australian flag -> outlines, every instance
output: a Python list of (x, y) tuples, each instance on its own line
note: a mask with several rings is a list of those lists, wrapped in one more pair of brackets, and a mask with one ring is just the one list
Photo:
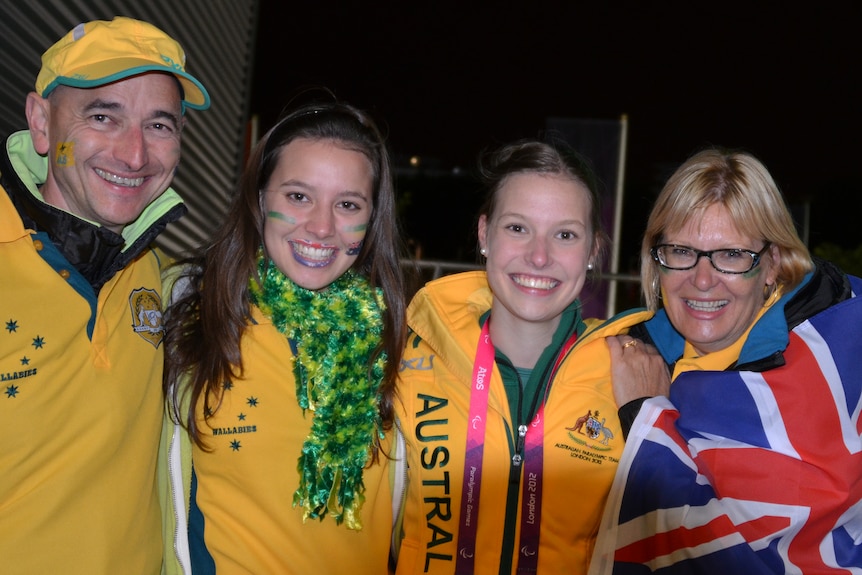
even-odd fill
[[(778, 574), (862, 573), (862, 366), (862, 298), (853, 297), (807, 320), (791, 331), (785, 366), (761, 373), (692, 371), (680, 374), (671, 386), (670, 398), (648, 399), (633, 426), (605, 512), (590, 574)], [(854, 277), (854, 291), (858, 296), (860, 288)]]

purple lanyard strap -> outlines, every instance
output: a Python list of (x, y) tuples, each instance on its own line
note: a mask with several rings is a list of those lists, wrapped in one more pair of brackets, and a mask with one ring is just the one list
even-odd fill
[[(478, 343), (471, 386), (471, 396), (460, 509), (460, 523), (455, 571), (457, 575), (473, 574), (478, 520), (488, 401), (488, 389), (495, 360), (495, 353), (489, 333), (490, 320), (485, 322)], [(519, 439), (524, 441), (524, 473), (522, 481), (522, 505), (518, 573), (535, 573), (537, 569), (540, 536), (542, 492), (544, 423), (544, 407), (546, 395), (529, 426), (520, 426), (518, 430)], [(548, 382), (552, 381), (563, 359), (576, 341), (575, 333), (563, 347), (556, 360)], [(516, 453), (513, 457), (513, 465), (521, 466), (522, 456)]]

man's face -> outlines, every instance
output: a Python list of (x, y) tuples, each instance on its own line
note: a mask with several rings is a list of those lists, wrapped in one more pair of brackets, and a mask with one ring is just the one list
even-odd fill
[[(183, 122), (180, 92), (176, 80), (168, 74), (148, 73), (93, 89), (80, 89), (63, 86), (57, 88), (46, 100), (31, 94), (36, 106), (28, 105), (28, 116), (36, 150), (49, 156), (48, 177), (41, 191), (46, 202), (119, 233), (128, 224), (137, 219), (145, 208), (169, 187), (180, 158), (180, 144)], [(43, 128), (34, 130), (33, 108), (37, 110), (41, 103), (44, 114)]]

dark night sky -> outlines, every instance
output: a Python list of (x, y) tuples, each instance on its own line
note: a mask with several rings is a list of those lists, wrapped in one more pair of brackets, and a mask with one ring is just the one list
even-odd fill
[[(312, 84), (327, 85), (341, 98), (367, 109), (386, 125), (390, 144), (395, 156), (424, 155), (438, 157), (443, 166), (473, 167), (480, 149), (519, 137), (538, 136), (547, 116), (611, 119), (627, 114), (629, 131), (626, 172), (626, 201), (639, 211), (627, 208), (624, 222), (640, 218), (668, 172), (698, 148), (710, 144), (748, 149), (763, 160), (792, 204), (812, 201), (812, 243), (829, 240), (853, 247), (859, 244), (856, 234), (840, 233), (858, 223), (859, 214), (846, 207), (862, 191), (860, 131), (862, 120), (862, 0), (825, 1), (800, 7), (777, 1), (647, 2), (598, 1), (470, 2), (326, 2), (302, 3), (262, 0), (252, 109), (268, 128), (296, 88)], [(629, 229), (643, 224), (631, 221)]]

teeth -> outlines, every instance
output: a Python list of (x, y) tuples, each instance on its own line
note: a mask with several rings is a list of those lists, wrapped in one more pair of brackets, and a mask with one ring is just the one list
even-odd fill
[(96, 173), (105, 180), (117, 185), (128, 187), (136, 187), (142, 185), (144, 179), (143, 177), (135, 178), (124, 178), (97, 168)]
[(334, 251), (334, 248), (316, 248), (295, 242), (291, 244), (296, 254), (306, 259), (313, 260), (327, 260), (331, 258)]
[(537, 278), (530, 276), (513, 275), (512, 278), (516, 284), (533, 289), (549, 290), (559, 285), (558, 281), (546, 278)]
[(711, 301), (705, 301), (685, 300), (686, 304), (692, 309), (696, 311), (701, 311), (710, 312), (719, 310), (729, 303), (727, 300)]

